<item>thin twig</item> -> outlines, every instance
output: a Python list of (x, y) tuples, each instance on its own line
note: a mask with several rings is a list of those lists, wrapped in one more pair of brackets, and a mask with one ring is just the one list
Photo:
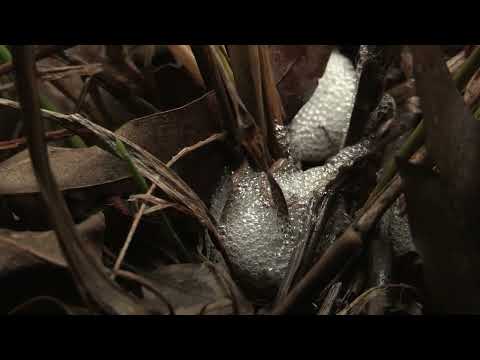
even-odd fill
[[(147, 204), (143, 202), (140, 208), (136, 213), (129, 232), (114, 266), (112, 275), (111, 276), (113, 280), (117, 275), (125, 257), (134, 235), (137, 229), (141, 219), (146, 211)], [(186, 155), (212, 142), (226, 139), (226, 133), (215, 133), (208, 138), (204, 140), (198, 142), (192, 146), (186, 147), (178, 152), (166, 165), (169, 168), (175, 164), (179, 160)], [(148, 196), (152, 195), (156, 188), (156, 184), (152, 184), (147, 193)]]
[[(129, 170), (132, 175), (134, 181), (137, 185), (139, 191), (144, 193), (148, 193), (148, 187), (145, 178), (142, 176), (133, 162), (128, 152), (120, 139), (116, 138), (116, 150), (118, 154), (121, 158), (127, 162)], [(161, 213), (161, 218), (167, 230), (175, 241), (181, 250), (184, 258), (190, 260), (188, 253), (182, 242), (180, 238), (174, 229), (168, 217), (163, 213)], [(128, 242), (126, 242), (122, 250), (124, 256), (132, 238), (130, 238)], [(121, 262), (117, 261), (116, 265), (120, 266)], [(133, 233), (131, 235), (133, 238)]]
[[(122, 247), (118, 257), (115, 262), (111, 276), (112, 280), (114, 279), (119, 272), (121, 266), (132, 241), (134, 235), (137, 229), (141, 219), (146, 209), (146, 203), (142, 203), (142, 204), (139, 210), (136, 214), (133, 221), (126, 239)], [(153, 183), (147, 193), (147, 195), (151, 195), (157, 186)]]
[(165, 166), (170, 167), (179, 160), (190, 153), (204, 146), (216, 141), (222, 141), (226, 139), (226, 133), (222, 132), (223, 133), (216, 133), (211, 135), (211, 136), (204, 140), (200, 141), (193, 145), (184, 148), (180, 151), (174, 156), (172, 158)]

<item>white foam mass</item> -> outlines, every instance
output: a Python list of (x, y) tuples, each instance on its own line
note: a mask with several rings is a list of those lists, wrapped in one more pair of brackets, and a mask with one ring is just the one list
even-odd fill
[(323, 76), (318, 82), (318, 86), (309, 100), (299, 111), (292, 121), (289, 132), (292, 155), (299, 160), (303, 161), (320, 162), (339, 151), (342, 145), (347, 132), (358, 88), (358, 74), (350, 60), (338, 52), (338, 50), (333, 50)]
[(345, 149), (322, 166), (303, 171), (299, 170), (292, 161), (287, 161), (272, 173), (283, 191), (289, 210), (289, 221), (287, 222), (277, 213), (273, 203), (267, 178), (264, 173), (253, 171), (247, 164), (232, 175), (233, 188), (226, 202), (220, 221), (220, 228), (225, 236), (225, 247), (234, 267), (234, 271), (238, 278), (249, 286), (261, 290), (275, 289), (283, 279), (291, 256), (297, 244), (300, 230), (305, 219), (308, 203), (315, 191), (323, 191), (328, 183), (336, 177), (341, 167), (350, 165), (360, 156), (367, 153), (367, 143), (365, 142)]

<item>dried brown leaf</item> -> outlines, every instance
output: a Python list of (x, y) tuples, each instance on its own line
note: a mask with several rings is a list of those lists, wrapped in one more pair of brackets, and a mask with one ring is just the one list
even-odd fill
[[(67, 264), (54, 231), (36, 232), (28, 231), (22, 232), (5, 229), (0, 229), (0, 273), (3, 275), (23, 268), (27, 268), (40, 263), (47, 263), (66, 268)], [(81, 224), (77, 225), (77, 230), (84, 242), (91, 255), (99, 261), (101, 257), (103, 237), (103, 232), (105, 228), (105, 223), (103, 213), (99, 213), (92, 216)]]
[[(215, 112), (210, 111), (214, 98), (213, 93), (209, 93), (201, 98), (180, 108), (132, 120), (119, 129), (116, 134), (123, 136), (165, 162), (188, 146), (193, 146), (199, 142), (203, 141), (218, 130), (218, 121)], [(49, 152), (52, 170), (61, 190), (92, 188), (96, 186), (116, 182), (131, 177), (125, 162), (97, 147), (73, 149), (49, 147)], [(209, 198), (217, 181), (220, 177), (226, 160), (223, 152), (200, 150), (186, 155), (185, 158), (176, 165), (175, 169), (201, 196), (205, 201)], [(37, 193), (39, 189), (32, 168), (28, 153), (26, 150), (0, 164), (0, 194), (14, 194)], [(203, 164), (206, 171), (202, 174), (198, 174), (198, 164)]]
[[(49, 147), (48, 151), (51, 162), (52, 171), (56, 178), (59, 187), (62, 191), (66, 190), (87, 188), (119, 181), (129, 177), (129, 173), (128, 168), (125, 162), (96, 147), (71, 149), (67, 148)], [(33, 171), (31, 162), (27, 149), (12, 157), (6, 161), (0, 164), (0, 175), (2, 179), (0, 182), (0, 195), (8, 195), (39, 193), (39, 188), (35, 175)]]
[[(187, 208), (190, 214), (209, 230), (213, 235), (213, 240), (217, 248), (222, 254), (228, 266), (229, 264), (228, 256), (223, 246), (223, 239), (217, 230), (215, 222), (204, 202), (198, 196), (179, 176), (153, 155), (134, 143), (120, 135), (114, 133), (92, 122), (78, 114), (66, 115), (50, 111), (43, 110), (42, 115), (46, 118), (57, 122), (69, 130), (74, 131), (79, 128), (86, 128), (96, 135), (96, 139), (99, 145), (106, 150), (119, 157), (116, 149), (118, 141), (122, 142), (130, 156), (131, 161), (141, 175), (148, 179), (167, 195), (171, 200), (179, 203)], [(0, 106), (4, 106), (14, 108), (19, 108), (19, 104), (13, 101), (1, 99)]]
[(161, 267), (145, 276), (155, 283), (165, 299), (173, 306), (174, 310), (177, 315), (222, 314), (252, 314), (253, 310), (252, 306), (244, 297), (226, 272), (220, 268), (212, 264), (184, 264)]

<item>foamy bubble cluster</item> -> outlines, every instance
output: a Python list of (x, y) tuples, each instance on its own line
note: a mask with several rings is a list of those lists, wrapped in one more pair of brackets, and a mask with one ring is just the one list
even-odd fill
[(317, 88), (311, 98), (301, 109), (294, 118), (291, 124), (289, 133), (293, 156), (302, 161), (320, 162), (339, 151), (342, 145), (348, 129), (358, 87), (358, 75), (353, 65), (347, 57), (334, 50), (331, 55), (324, 74), (319, 80)]
[(362, 143), (343, 150), (323, 166), (314, 168), (304, 171), (299, 170), (292, 161), (287, 161), (273, 172), (274, 177), (283, 191), (289, 210), (289, 222), (285, 221), (281, 216), (277, 216), (277, 212), (273, 204), (268, 181), (265, 173), (253, 171), (247, 164), (232, 175), (233, 188), (223, 210), (220, 221), (221, 229), (225, 236), (225, 247), (233, 264), (235, 273), (241, 282), (256, 290), (272, 291), (277, 287), (284, 276), (291, 256), (297, 244), (301, 228), (306, 216), (308, 203), (316, 191), (322, 191), (330, 181), (334, 179), (342, 167), (351, 165), (360, 156), (367, 153), (367, 143)]

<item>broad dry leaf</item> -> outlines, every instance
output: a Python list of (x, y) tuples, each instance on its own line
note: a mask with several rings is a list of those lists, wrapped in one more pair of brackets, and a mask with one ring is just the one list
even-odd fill
[[(75, 189), (80, 189), (115, 182), (129, 177), (129, 173), (128, 168), (125, 162), (102, 150), (96, 147), (86, 148), (69, 148), (49, 147), (48, 150), (52, 170), (61, 191)], [(11, 195), (37, 193), (39, 192), (37, 181), (33, 171), (29, 155), (28, 150), (24, 150), (6, 161), (0, 164), (0, 195)]]
[[(227, 264), (229, 264), (228, 256), (225, 251), (222, 237), (218, 231), (214, 220), (205, 204), (199, 197), (178, 175), (152, 154), (146, 151), (141, 147), (122, 136), (115, 134), (108, 130), (90, 121), (79, 114), (75, 114), (67, 115), (50, 111), (42, 110), (42, 115), (45, 119), (49, 119), (58, 123), (68, 129), (74, 132), (81, 128), (85, 128), (93, 133), (98, 144), (107, 151), (119, 157), (117, 149), (118, 140), (122, 142), (130, 156), (131, 161), (141, 175), (149, 180), (165, 193), (168, 198), (184, 206), (194, 218), (195, 218), (210, 231), (213, 236), (213, 240), (217, 248), (222, 254)], [(10, 100), (0, 99), (0, 106), (8, 107), (16, 109), (21, 108), (18, 103)]]
[[(61, 267), (66, 268), (67, 264), (54, 231), (37, 232), (27, 231), (22, 232), (5, 229), (0, 229), (0, 275), (4, 276), (9, 273), (43, 263), (47, 263)], [(77, 225), (77, 230), (80, 236), (85, 242), (87, 248), (92, 256), (99, 261), (102, 253), (103, 234), (105, 227), (105, 221), (102, 212), (92, 216), (81, 224)]]
[[(119, 129), (115, 133), (128, 139), (152, 154), (159, 159), (166, 162), (184, 148), (193, 145), (218, 131), (218, 119), (214, 110), (214, 94), (210, 93), (180, 108), (132, 120)], [(71, 149), (63, 148), (49, 147), (50, 163), (60, 189), (64, 190), (89, 188), (116, 182), (131, 177), (125, 162), (97, 147)], [(188, 155), (174, 166), (179, 175), (199, 193), (204, 201), (208, 201), (216, 184), (220, 178), (226, 161), (225, 156), (218, 144), (213, 144), (205, 149), (200, 149)], [(0, 194), (9, 195), (32, 193), (39, 191), (27, 149), (6, 161), (0, 164)], [(198, 172), (198, 164), (202, 164), (204, 171)]]
[(183, 264), (161, 267), (145, 276), (155, 283), (164, 298), (171, 304), (174, 309), (176, 314), (181, 315), (210, 314), (252, 314), (253, 310), (252, 306), (244, 297), (226, 272), (213, 264)]

